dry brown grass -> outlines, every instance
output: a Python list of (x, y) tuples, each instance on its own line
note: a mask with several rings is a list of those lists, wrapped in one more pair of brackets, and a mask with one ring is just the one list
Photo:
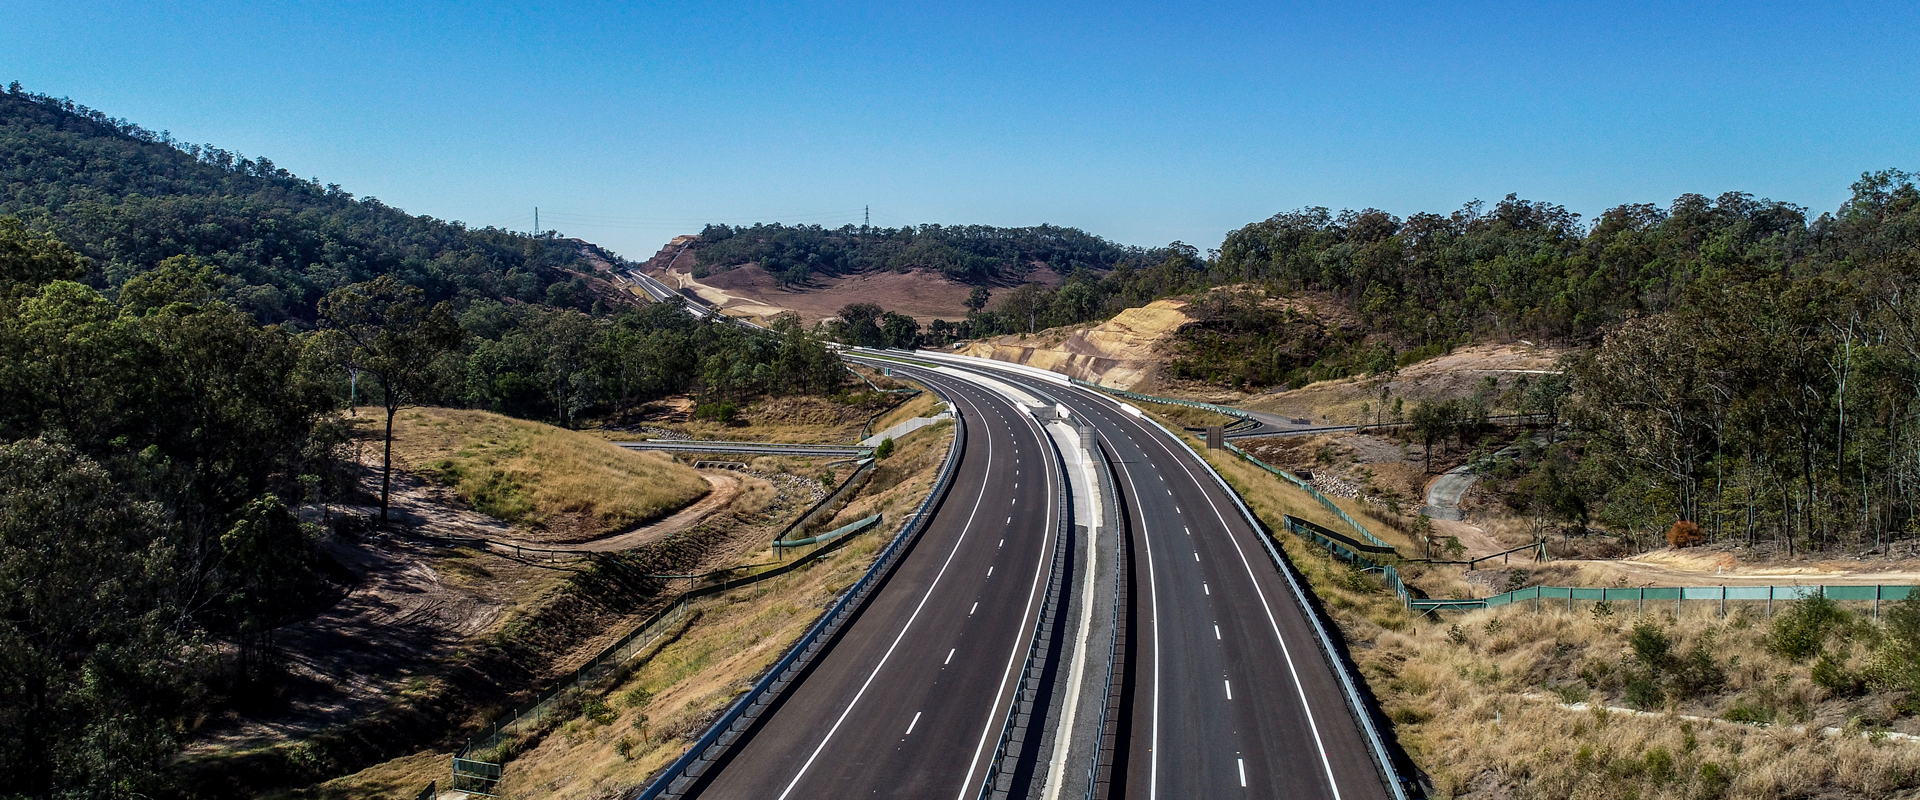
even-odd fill
[[(699, 499), (710, 487), (696, 472), (661, 455), (625, 450), (595, 436), (482, 411), (438, 408), (405, 409), (395, 418), (395, 464), (446, 483), (476, 509), (506, 521), (528, 526), (567, 529), (579, 538), (588, 538), (665, 516)], [(362, 430), (378, 425), (377, 417), (361, 414)]]
[[(1863, 735), (1886, 723), (1895, 695), (1843, 697), (1820, 687), (1810, 679), (1811, 662), (1782, 659), (1764, 646), (1770, 626), (1741, 613), (1722, 619), (1707, 605), (1635, 616), (1630, 608), (1601, 616), (1582, 603), (1571, 612), (1548, 605), (1539, 613), (1521, 607), (1484, 611), (1403, 631), (1382, 631), (1362, 658), (1376, 694), (1395, 723), (1400, 740), (1429, 773), (1443, 796), (1508, 789), (1525, 796), (1618, 798), (1775, 797), (1888, 797), (1920, 787), (1920, 741)], [(1669, 689), (1653, 703), (1627, 689), (1633, 675), (1649, 671), (1634, 659), (1628, 636), (1642, 622), (1669, 634), (1678, 653), (1700, 648), (1726, 672), (1724, 686), (1682, 699)], [(1772, 717), (1772, 727), (1728, 720)], [(1628, 712), (1636, 699), (1652, 713)]]
[(915, 418), (932, 416), (944, 409), (945, 404), (930, 392), (923, 392), (875, 420), (869, 427), (869, 431), (876, 433), (900, 423)]
[[(770, 582), (719, 596), (699, 605), (699, 618), (608, 693), (610, 715), (594, 719), (589, 714), (568, 722), (508, 765), (500, 794), (507, 798), (598, 798), (637, 788), (647, 776), (678, 756), (717, 714), (750, 686), (845, 588), (853, 583), (868, 566), (896, 525), (924, 496), (946, 453), (952, 427), (940, 424), (899, 439), (895, 455), (883, 462), (867, 485), (839, 515), (834, 524), (883, 511), (888, 523), (846, 545), (819, 563)], [(771, 561), (775, 556), (766, 550), (746, 558), (750, 562)]]
[[(1793, 661), (1768, 649), (1772, 625), (1757, 606), (1719, 617), (1717, 604), (1690, 604), (1676, 615), (1668, 605), (1639, 614), (1623, 603), (1597, 614), (1592, 604), (1505, 607), (1440, 620), (1415, 618), (1378, 581), (1332, 559), (1317, 547), (1285, 534), (1275, 537), (1338, 624), (1398, 739), (1433, 781), (1438, 797), (1515, 798), (1751, 798), (1920, 796), (1920, 740), (1873, 733), (1920, 734), (1906, 691), (1874, 688), (1871, 680), (1853, 690), (1826, 688), (1812, 677), (1817, 656)], [(1306, 494), (1229, 454), (1204, 453), (1256, 513), (1277, 530), (1283, 513), (1332, 526), (1333, 517)], [(1630, 640), (1637, 623), (1650, 623), (1669, 639), (1676, 658), (1703, 652), (1721, 672), (1719, 685), (1682, 691), (1672, 672), (1657, 674), (1654, 692), (1632, 690), (1636, 677), (1656, 674), (1637, 661)], [(1844, 674), (1870, 677), (1886, 658), (1875, 646), (1884, 629), (1856, 607), (1825, 641)], [(1401, 574), (1434, 596), (1471, 597), (1458, 568), (1406, 565)], [(1772, 719), (1770, 726), (1740, 720)], [(1646, 713), (1625, 707), (1645, 703)]]

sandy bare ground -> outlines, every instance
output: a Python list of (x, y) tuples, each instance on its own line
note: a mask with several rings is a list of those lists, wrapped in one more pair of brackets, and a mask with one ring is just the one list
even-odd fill
[[(903, 273), (881, 272), (840, 277), (816, 276), (805, 286), (788, 288), (778, 286), (773, 275), (756, 264), (742, 265), (698, 280), (691, 275), (696, 256), (690, 249), (668, 260), (668, 251), (679, 247), (671, 244), (645, 266), (647, 273), (670, 287), (689, 291), (731, 316), (744, 316), (764, 322), (788, 310), (799, 315), (805, 325), (836, 316), (849, 303), (868, 302), (913, 317), (924, 325), (935, 319), (961, 320), (966, 316), (965, 302), (974, 287), (933, 272), (915, 270)], [(1043, 268), (1028, 277), (1034, 282), (1057, 283), (1060, 277)]]
[(1743, 563), (1731, 552), (1696, 549), (1678, 550), (1667, 548), (1619, 560), (1558, 560), (1555, 564), (1574, 566), (1593, 584), (1617, 585), (1622, 579), (1627, 586), (1677, 586), (1833, 584), (1840, 585), (1911, 585), (1920, 583), (1920, 561), (1906, 559), (1891, 561), (1848, 558), (1794, 561), (1783, 563)]

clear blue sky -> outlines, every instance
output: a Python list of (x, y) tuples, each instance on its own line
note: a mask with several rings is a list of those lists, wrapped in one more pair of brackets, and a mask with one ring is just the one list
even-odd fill
[(869, 203), (876, 223), (1068, 224), (1130, 244), (1216, 246), (1230, 229), (1298, 206), (1377, 207), (1402, 215), (1514, 194), (1563, 204), (1589, 218), (1612, 205), (1738, 190), (1831, 211), (1862, 170), (1920, 167), (1920, 12), (1913, 3), (1221, 4), (1041, 3), (928, 5), (339, 3), (0, 3), (0, 76), (176, 135), (241, 151), (418, 213), (527, 230), (536, 204), (547, 226), (639, 258), (704, 221), (852, 222)]

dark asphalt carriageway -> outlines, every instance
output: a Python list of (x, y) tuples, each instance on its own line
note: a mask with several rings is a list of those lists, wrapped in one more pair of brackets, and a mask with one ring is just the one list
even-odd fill
[(969, 367), (1062, 403), (1095, 427), (1113, 455), (1134, 549), (1134, 679), (1123, 785), (1117, 778), (1113, 796), (1136, 798), (1384, 798), (1390, 796), (1359, 723), (1348, 710), (1339, 681), (1317, 644), (1309, 620), (1253, 530), (1195, 454), (1145, 420), (1136, 418), (1105, 397), (980, 364)]
[(1001, 730), (1046, 587), (1057, 519), (1057, 467), (1051, 447), (1029, 415), (1004, 398), (952, 377), (915, 370), (912, 376), (935, 387), (951, 399), (967, 426), (966, 446), (952, 486), (925, 531), (865, 607), (810, 670), (689, 794), (700, 798), (852, 799), (873, 797), (970, 798), (977, 796)]

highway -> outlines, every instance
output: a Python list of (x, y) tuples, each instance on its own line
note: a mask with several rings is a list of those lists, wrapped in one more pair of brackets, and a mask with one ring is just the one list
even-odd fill
[(1096, 427), (1113, 454), (1135, 552), (1134, 704), (1125, 711), (1131, 734), (1124, 752), (1124, 780), (1117, 774), (1111, 796), (1143, 798), (1380, 798), (1390, 796), (1358, 722), (1348, 710), (1339, 681), (1315, 641), (1311, 623), (1251, 527), (1194, 454), (1152, 425), (1091, 391), (1048, 384), (982, 361), (968, 367), (1059, 401)]
[(924, 370), (904, 369), (913, 378), (935, 387), (953, 402), (968, 426), (965, 448), (953, 484), (929, 526), (839, 638), (687, 794), (704, 798), (812, 798), (917, 797), (970, 799), (979, 795), (1027, 651), (1049, 576), (1060, 499), (1056, 458), (1039, 425), (1011, 401), (965, 381)]
[[(1061, 480), (1046, 436), (1028, 413), (988, 386), (995, 381), (1067, 409), (1096, 431), (1112, 456), (1132, 554), (1125, 706), (1114, 710), (1122, 737), (1107, 798), (1383, 798), (1399, 796), (1382, 771), (1370, 723), (1350, 712), (1349, 689), (1321, 649), (1320, 624), (1306, 606), (1303, 590), (1275, 565), (1270, 544), (1245, 520), (1235, 499), (1184, 444), (1115, 399), (997, 362), (922, 352), (905, 356), (923, 366), (896, 368), (948, 396), (969, 427), (959, 472), (925, 532), (831, 645), (685, 793), (707, 798), (979, 797), (1048, 583)], [(1053, 686), (1041, 694), (1032, 718), (1046, 719)], [(1024, 764), (1014, 775), (1046, 775), (1040, 765)], [(1010, 797), (1026, 797), (1038, 786), (1015, 785)]]

